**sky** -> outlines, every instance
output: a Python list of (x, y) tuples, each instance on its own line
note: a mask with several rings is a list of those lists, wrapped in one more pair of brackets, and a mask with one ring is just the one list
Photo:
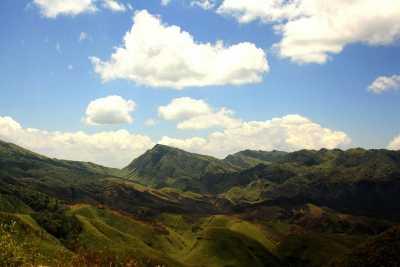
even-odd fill
[(123, 167), (133, 159), (159, 143), (221, 158), (244, 149), (295, 151), (301, 149), (337, 148), (346, 149), (353, 147), (400, 149), (400, 2), (396, 0), (329, 0), (168, 0), (1, 0), (0, 6), (0, 138), (54, 158), (87, 161), (114, 167)]

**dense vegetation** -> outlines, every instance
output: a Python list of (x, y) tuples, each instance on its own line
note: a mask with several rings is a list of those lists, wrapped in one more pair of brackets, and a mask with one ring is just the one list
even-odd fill
[(104, 266), (235, 267), (246, 266), (351, 267), (368, 266), (397, 267), (400, 263), (398, 255), (400, 239), (398, 224), (400, 209), (400, 151), (351, 149), (347, 151), (338, 150), (300, 151), (294, 153), (253, 151), (248, 150), (231, 155), (222, 160), (159, 145), (135, 160), (123, 170), (111, 169), (93, 164), (52, 159), (31, 152), (14, 145), (0, 141), (0, 266)]

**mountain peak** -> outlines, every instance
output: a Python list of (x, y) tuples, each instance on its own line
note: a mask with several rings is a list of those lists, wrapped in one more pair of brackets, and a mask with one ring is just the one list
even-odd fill
[(143, 184), (155, 187), (176, 187), (180, 189), (188, 190), (199, 191), (199, 182), (200, 178), (207, 174), (212, 174), (232, 171), (236, 170), (232, 165), (228, 163), (213, 157), (192, 153), (176, 148), (164, 145), (158, 144), (134, 160), (125, 169), (130, 173), (129, 177)]

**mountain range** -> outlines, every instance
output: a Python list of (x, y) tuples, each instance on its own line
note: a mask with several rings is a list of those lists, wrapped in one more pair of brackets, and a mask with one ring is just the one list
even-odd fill
[[(32, 263), (50, 266), (179, 266), (190, 267), (289, 266), (326, 267), (377, 266), (386, 267), (399, 266), (400, 237), (398, 227), (400, 216), (400, 151), (355, 149), (343, 150), (336, 149), (304, 150), (294, 152), (245, 150), (222, 159), (191, 153), (164, 145), (157, 145), (121, 169), (108, 168), (91, 163), (52, 159), (27, 150), (13, 144), (0, 141), (0, 233), (4, 233), (0, 239), (0, 266), (27, 266)], [(8, 252), (10, 240), (17, 240), (15, 247)]]

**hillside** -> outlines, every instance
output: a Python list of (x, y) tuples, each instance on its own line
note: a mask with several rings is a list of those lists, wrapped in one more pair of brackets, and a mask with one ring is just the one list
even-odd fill
[(282, 159), (286, 156), (287, 152), (277, 151), (270, 151), (272, 152), (265, 151), (245, 150), (228, 156), (223, 160), (235, 166), (238, 166), (244, 169), (250, 168), (260, 164), (268, 164), (272, 163), (277, 162)]
[(261, 164), (249, 169), (234, 173), (217, 175), (204, 181), (211, 192), (221, 193), (236, 203), (306, 203), (310, 202), (346, 212), (370, 216), (378, 216), (386, 218), (399, 218), (400, 211), (399, 206), (394, 203), (399, 203), (400, 177), (400, 151), (350, 149), (346, 151), (337, 150), (301, 151), (289, 153), (277, 162), (266, 165)]
[[(254, 151), (248, 150), (229, 156), (223, 161), (210, 157), (186, 152), (181, 150), (161, 145), (157, 146), (132, 162), (124, 171), (129, 173), (129, 177), (133, 180), (154, 188), (174, 188), (181, 191), (191, 191), (196, 193), (219, 194), (240, 206), (253, 205), (270, 205), (267, 203), (312, 203), (355, 214), (362, 215), (399, 219), (400, 209), (395, 203), (399, 203), (400, 177), (400, 152), (385, 150), (375, 150), (353, 149), (343, 151), (338, 149), (305, 150), (288, 153), (276, 151), (270, 152)], [(244, 166), (253, 166), (248, 168)]]
[(334, 260), (328, 267), (373, 267), (377, 266), (384, 267), (396, 267), (400, 266), (400, 227), (396, 226), (388, 230), (376, 237), (370, 239), (363, 243), (357, 247), (351, 252), (347, 254), (341, 258)]
[(91, 163), (68, 161), (53, 159), (34, 153), (12, 144), (0, 142), (0, 198), (4, 200), (0, 205), (11, 208), (17, 206), (26, 207), (26, 202), (38, 195), (56, 198), (66, 203), (78, 203), (83, 202), (104, 205), (129, 212), (141, 213), (143, 209), (150, 209), (155, 211), (164, 210), (178, 211), (189, 210), (197, 212), (210, 212), (215, 209), (214, 203), (219, 203), (218, 199), (214, 198), (207, 199), (194, 197), (188, 194), (161, 192), (144, 188), (138, 184), (122, 178), (125, 174), (122, 170), (107, 168)]
[(353, 266), (353, 258), (362, 263), (365, 255), (371, 255), (375, 264), (386, 253), (388, 261), (397, 264), (398, 260), (392, 252), (397, 249), (397, 234), (390, 230), (398, 221), (398, 191), (400, 154), (394, 151), (353, 149), (346, 151), (337, 150), (301, 151), (291, 153), (251, 151), (239, 153), (240, 157), (259, 158), (256, 165), (248, 168), (213, 158), (159, 145), (132, 162), (128, 167), (122, 170), (108, 168), (89, 163), (51, 159), (5, 142), (0, 143), (0, 265), (7, 261), (32, 262), (49, 266), (122, 266), (153, 267), (159, 265), (169, 267), (225, 267), (270, 266), (325, 267), (333, 259), (332, 266)]
[(191, 153), (175, 148), (162, 145), (156, 145), (155, 147), (136, 159), (123, 170), (130, 173), (128, 177), (143, 184), (156, 188), (170, 187), (186, 191), (191, 191), (200, 192), (205, 190), (200, 183), (200, 179), (205, 176), (223, 173), (233, 172), (239, 168), (232, 165), (221, 160), (208, 156)]

